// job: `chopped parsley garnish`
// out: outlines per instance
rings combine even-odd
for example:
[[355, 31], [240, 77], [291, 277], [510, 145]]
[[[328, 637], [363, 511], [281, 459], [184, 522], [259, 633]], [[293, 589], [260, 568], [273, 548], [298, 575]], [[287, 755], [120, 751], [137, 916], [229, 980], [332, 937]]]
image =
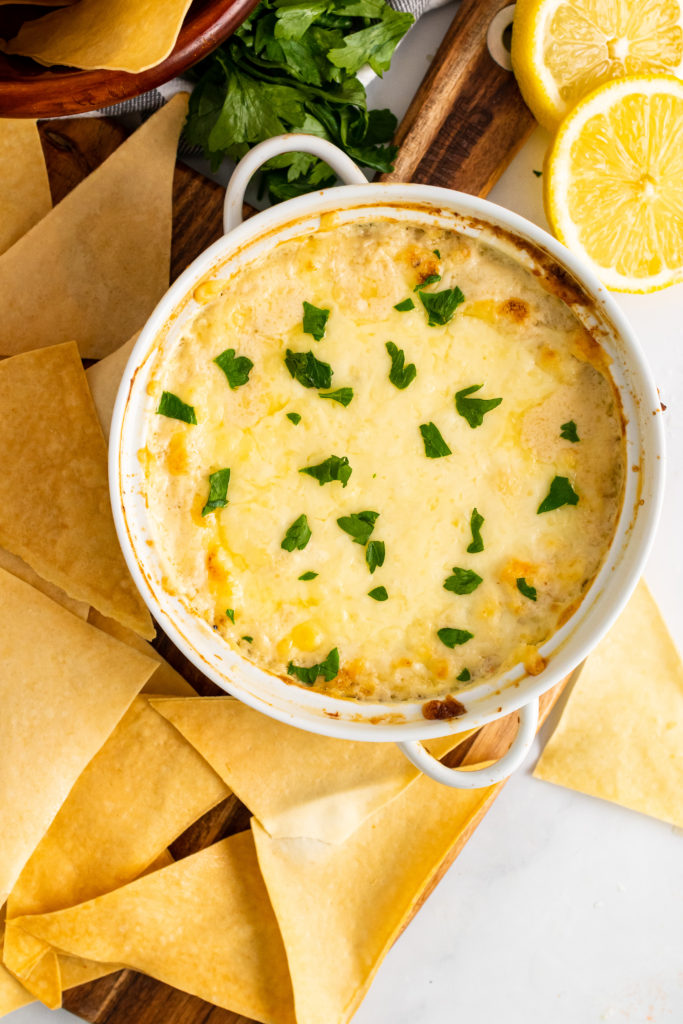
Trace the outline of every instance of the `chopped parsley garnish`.
[[324, 680], [328, 682], [334, 679], [337, 675], [339, 671], [339, 656], [338, 649], [334, 648], [328, 654], [324, 661], [320, 663], [309, 667], [299, 666], [290, 661], [287, 668], [288, 673], [307, 685], [314, 685], [319, 676], [323, 676]]
[[301, 415], [295, 412], [291, 412], [286, 414], [287, 418], [295, 425], [299, 424], [301, 420]]
[[444, 440], [438, 429], [433, 422], [420, 425], [420, 432], [422, 436], [424, 444], [426, 457], [431, 458], [439, 458], [452, 454], [451, 450]]
[[473, 385], [456, 393], [455, 398], [455, 404], [457, 413], [468, 421], [470, 428], [482, 426], [484, 415], [501, 404], [503, 400], [502, 398], [485, 399], [467, 397], [480, 390], [483, 385]]
[[398, 348], [393, 342], [389, 341], [385, 346], [391, 359], [391, 367], [389, 375], [389, 380], [397, 388], [402, 390], [408, 387], [410, 383], [414, 380], [417, 374], [415, 365], [411, 363], [405, 366], [405, 355], [404, 351]]
[[441, 254], [439, 250], [438, 249], [434, 249], [433, 252], [437, 257], [439, 259], [441, 258]]
[[417, 292], [424, 288], [425, 288], [432, 284], [437, 283], [441, 280], [441, 274], [430, 274], [421, 282], [416, 285], [413, 291]]
[[349, 405], [354, 396], [354, 390], [350, 387], [344, 387], [330, 392], [323, 392], [319, 393], [319, 398], [329, 399], [338, 403], [345, 407]]
[[156, 412], [169, 418], [177, 419], [193, 425], [197, 424], [196, 414], [193, 406], [185, 403], [176, 395], [165, 390], [162, 395]]
[[539, 178], [541, 177], [543, 173], [541, 170], [533, 169], [532, 172], [535, 176]]
[[453, 575], [449, 576], [445, 581], [443, 585], [444, 589], [459, 595], [471, 594], [482, 582], [482, 578], [475, 572], [471, 570], [458, 567], [453, 567], [452, 571]]
[[576, 505], [579, 500], [579, 496], [573, 489], [567, 477], [561, 476], [555, 476], [550, 486], [549, 493], [539, 506], [536, 514], [540, 514], [557, 509], [565, 505]]
[[485, 520], [475, 507], [472, 512], [470, 520], [470, 527], [472, 535], [472, 541], [467, 548], [467, 553], [477, 553], [484, 550], [484, 545], [480, 530]]
[[310, 476], [317, 480], [321, 485], [335, 481], [340, 481], [345, 489], [352, 472], [352, 469], [346, 456], [342, 457], [335, 455], [331, 455], [321, 463], [300, 469], [299, 472]]
[[428, 326], [445, 325], [451, 320], [458, 306], [465, 301], [465, 296], [457, 285], [454, 289], [448, 289], [437, 292], [431, 293], [420, 290], [418, 293], [421, 301], [428, 315]]
[[303, 300], [303, 307], [304, 311], [303, 320], [303, 332], [312, 335], [316, 341], [320, 341], [325, 336], [326, 324], [330, 314], [330, 310], [317, 307]]
[[230, 348], [225, 350], [212, 361], [222, 370], [226, 377], [230, 388], [234, 390], [244, 385], [248, 382], [250, 372], [254, 365], [252, 361], [244, 356], [236, 356], [234, 349]]
[[409, 297], [394, 306], [393, 308], [398, 311], [401, 312], [413, 310], [415, 308], [415, 304], [412, 298]]
[[365, 554], [366, 560], [370, 573], [374, 574], [375, 569], [383, 565], [385, 558], [385, 544], [381, 541], [370, 541], [367, 546]]
[[309, 542], [312, 534], [306, 515], [302, 514], [293, 522], [287, 530], [284, 538], [281, 543], [281, 548], [292, 553], [295, 549], [303, 550]]
[[522, 595], [535, 602], [537, 599], [537, 590], [526, 582], [525, 578], [521, 577], [516, 579], [516, 584], [518, 589]]
[[297, 352], [287, 349], [285, 363], [292, 377], [299, 381], [305, 388], [330, 389], [333, 372], [329, 363], [318, 360], [311, 351], [305, 353]]
[[580, 439], [577, 432], [577, 427], [575, 421], [571, 420], [561, 425], [561, 430], [560, 437], [574, 443], [578, 443]]
[[474, 634], [469, 631], [455, 628], [444, 627], [438, 630], [437, 634], [442, 643], [449, 648], [453, 648], [464, 644], [473, 638]]
[[456, 677], [457, 681], [464, 682], [470, 681], [471, 677], [470, 669], [464, 668], [458, 676]]
[[379, 586], [375, 588], [368, 592], [368, 596], [369, 596], [376, 601], [381, 602], [388, 600], [388, 594], [386, 588], [383, 586]]
[[226, 615], [230, 620], [234, 625], [235, 619], [235, 613], [234, 609], [230, 608], [226, 609]]
[[370, 510], [366, 510], [358, 513], [353, 513], [348, 516], [344, 516], [337, 519], [337, 523], [339, 527], [353, 538], [354, 542], [364, 545], [367, 544], [374, 528], [375, 523], [380, 513]]
[[308, 571], [297, 577], [301, 581], [310, 581], [316, 578], [319, 574], [313, 571]]
[[249, 643], [252, 643], [254, 638], [249, 635], [245, 635], [241, 637], [241, 640], [243, 640]]
[[216, 510], [228, 506], [227, 495], [231, 472], [229, 468], [224, 468], [209, 475], [209, 495], [201, 513], [203, 517]]

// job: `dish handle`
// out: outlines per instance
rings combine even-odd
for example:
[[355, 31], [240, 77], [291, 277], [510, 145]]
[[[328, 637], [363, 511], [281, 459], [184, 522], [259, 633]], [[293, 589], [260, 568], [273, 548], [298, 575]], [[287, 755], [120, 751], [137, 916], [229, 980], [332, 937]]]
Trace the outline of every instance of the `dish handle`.
[[242, 213], [245, 192], [250, 179], [263, 163], [274, 157], [291, 152], [303, 152], [320, 158], [334, 171], [345, 184], [368, 184], [367, 179], [354, 162], [340, 149], [330, 142], [312, 135], [300, 133], [291, 133], [274, 137], [261, 142], [248, 152], [239, 162], [227, 186], [224, 204], [223, 227], [226, 234], [240, 224], [243, 220]]
[[421, 771], [435, 781], [453, 788], [473, 789], [486, 787], [503, 781], [520, 766], [528, 753], [535, 737], [539, 715], [539, 703], [537, 698], [519, 709], [519, 725], [517, 733], [510, 747], [500, 760], [486, 767], [471, 770], [449, 768], [431, 755], [419, 741], [401, 742], [397, 744], [406, 757]]

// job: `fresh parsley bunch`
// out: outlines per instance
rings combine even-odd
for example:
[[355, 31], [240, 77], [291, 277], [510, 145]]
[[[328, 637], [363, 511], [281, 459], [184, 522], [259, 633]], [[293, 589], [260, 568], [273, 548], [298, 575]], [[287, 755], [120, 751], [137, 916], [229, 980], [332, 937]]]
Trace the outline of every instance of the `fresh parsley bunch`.
[[[333, 141], [360, 165], [383, 172], [391, 170], [396, 148], [390, 144], [397, 122], [390, 110], [367, 110], [365, 89], [355, 74], [367, 62], [379, 76], [389, 68], [393, 51], [414, 20], [412, 15], [393, 10], [384, 0], [264, 0], [225, 44], [193, 70], [197, 83], [190, 99], [185, 135], [190, 144], [200, 146], [215, 171], [225, 156], [238, 160], [256, 143], [283, 132], [300, 131]], [[264, 164], [262, 182], [273, 201], [287, 199], [334, 183], [335, 175], [324, 162], [306, 153], [287, 153]]]

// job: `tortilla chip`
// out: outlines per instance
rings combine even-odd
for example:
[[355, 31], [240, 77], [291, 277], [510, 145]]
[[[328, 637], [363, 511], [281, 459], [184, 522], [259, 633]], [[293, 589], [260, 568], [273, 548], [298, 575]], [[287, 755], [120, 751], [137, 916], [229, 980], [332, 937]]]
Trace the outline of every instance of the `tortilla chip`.
[[127, 568], [117, 540], [109, 500], [106, 447], [75, 344], [71, 343], [20, 355], [0, 362], [0, 449], [3, 453], [0, 481], [0, 543], [29, 564], [40, 576], [65, 590], [71, 597], [95, 606], [99, 611], [146, 636], [154, 637], [152, 622]]
[[0, 257], [0, 355], [8, 355], [75, 340], [83, 357], [101, 358], [124, 343], [144, 323], [169, 285], [173, 177], [178, 139], [187, 109], [187, 94], [178, 94], [155, 114], [8, 251]]
[[196, 697], [196, 692], [193, 688], [154, 648], [135, 633], [114, 620], [102, 615], [95, 609], [89, 609], [88, 621], [93, 625], [158, 662], [158, 667], [146, 684], [142, 692], [157, 695], [173, 697]]
[[619, 619], [588, 659], [572, 689], [561, 718], [534, 771], [534, 776], [624, 806], [683, 828], [683, 664], [655, 602], [642, 580]]
[[0, 567], [11, 573], [15, 576], [34, 587], [60, 605], [85, 621], [88, 617], [90, 607], [86, 602], [78, 601], [70, 597], [60, 588], [43, 579], [25, 562], [15, 554], [0, 547]]
[[270, 1024], [294, 1024], [291, 987], [282, 940], [258, 866], [251, 833], [244, 832], [221, 841], [166, 868], [82, 905], [45, 915], [16, 918], [13, 924], [65, 953], [110, 963], [119, 963], [236, 1013]]
[[[0, 962], [0, 1016], [7, 1014], [33, 1001], [33, 997]], [[2, 951], [3, 945], [2, 938], [2, 927], [0, 927], [0, 955]]]
[[45, 834], [74, 783], [108, 737], [154, 669], [154, 662], [83, 622], [13, 575], [0, 570], [0, 663], [3, 667], [0, 676], [0, 842], [0, 904], [4, 902], [36, 847]]
[[165, 59], [173, 48], [191, 0], [116, 0], [81, 0], [68, 10], [55, 12], [24, 24], [16, 37], [4, 45], [5, 52], [26, 55], [45, 65], [65, 65], [89, 70], [106, 69], [139, 72], [155, 66]]
[[[414, 781], [420, 773], [393, 744], [353, 742], [315, 735], [278, 722], [231, 698], [152, 699], [153, 706], [171, 722], [202, 755], [273, 836], [306, 836], [330, 843], [340, 843], [370, 814]], [[462, 733], [433, 742], [428, 748], [440, 757], [470, 734]]]
[[126, 343], [103, 359], [89, 367], [86, 371], [86, 375], [97, 413], [105, 438], [109, 438], [111, 421], [115, 402], [123, 372], [139, 334], [137, 331]]
[[43, 151], [35, 120], [0, 119], [0, 254], [9, 248], [52, 209], [52, 200]]
[[252, 825], [259, 863], [284, 942], [291, 975], [298, 1024], [340, 1024], [349, 1020], [362, 1000], [380, 964], [452, 847], [466, 830], [474, 826], [494, 798], [501, 785], [479, 790], [455, 790], [422, 776], [367, 820], [344, 842], [335, 846], [312, 839], [274, 839], [252, 818]]

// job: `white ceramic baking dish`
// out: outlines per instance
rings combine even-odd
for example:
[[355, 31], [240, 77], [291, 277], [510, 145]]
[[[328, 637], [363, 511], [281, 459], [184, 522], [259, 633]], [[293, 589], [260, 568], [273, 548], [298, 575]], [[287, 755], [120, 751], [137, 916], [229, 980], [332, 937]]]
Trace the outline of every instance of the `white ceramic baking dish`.
[[[261, 712], [302, 729], [339, 738], [380, 742], [395, 741], [415, 765], [437, 780], [456, 787], [473, 788], [500, 781], [519, 765], [530, 747], [536, 729], [539, 696], [577, 667], [610, 627], [626, 603], [642, 571], [660, 509], [663, 480], [663, 436], [658, 396], [636, 337], [616, 303], [589, 268], [540, 228], [499, 206], [466, 194], [421, 184], [371, 184], [339, 149], [312, 136], [290, 135], [271, 139], [254, 148], [237, 167], [225, 195], [224, 236], [198, 257], [167, 292], [142, 330], [123, 377], [112, 421], [110, 449], [110, 489], [116, 527], [129, 568], [152, 614], [181, 651], [220, 687]], [[435, 223], [486, 238], [532, 267], [532, 258], [545, 260], [556, 285], [566, 288], [573, 310], [592, 331], [612, 359], [613, 378], [621, 396], [625, 418], [628, 465], [624, 502], [615, 537], [600, 573], [571, 619], [540, 649], [548, 665], [540, 675], [528, 676], [520, 665], [500, 678], [470, 687], [459, 695], [467, 711], [455, 721], [425, 720], [421, 703], [382, 704], [336, 699], [288, 683], [251, 663], [163, 587], [161, 566], [150, 529], [138, 452], [144, 444], [144, 426], [155, 404], [147, 389], [154, 353], [171, 345], [198, 308], [191, 294], [200, 281], [229, 277], [238, 267], [286, 239], [315, 231], [323, 214], [339, 223], [373, 215]], [[322, 157], [346, 183], [282, 203], [242, 223], [242, 205], [246, 186], [259, 165], [274, 156], [288, 151], [303, 151]], [[519, 731], [508, 753], [494, 765], [475, 771], [452, 770], [432, 758], [419, 741], [480, 726], [519, 709]]]

